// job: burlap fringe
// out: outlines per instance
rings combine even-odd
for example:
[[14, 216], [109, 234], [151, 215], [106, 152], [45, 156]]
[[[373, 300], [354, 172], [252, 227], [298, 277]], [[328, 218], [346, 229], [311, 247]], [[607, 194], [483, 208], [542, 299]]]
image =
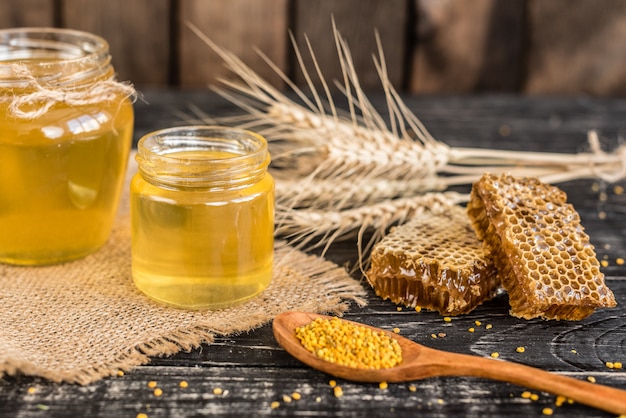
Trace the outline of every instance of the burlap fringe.
[[[226, 309], [195, 315], [179, 324], [177, 329], [165, 331], [149, 340], [131, 347], [123, 348], [108, 361], [98, 364], [90, 364], [80, 368], [64, 369], [63, 364], [45, 365], [26, 360], [32, 358], [22, 353], [7, 351], [0, 353], [0, 377], [4, 374], [13, 375], [20, 373], [27, 375], [39, 376], [55, 382], [65, 382], [85, 385], [106, 377], [115, 375], [120, 371], [128, 371], [138, 366], [149, 363], [151, 357], [172, 355], [182, 351], [189, 351], [203, 344], [211, 344], [217, 336], [246, 332], [270, 322], [276, 315], [287, 310], [294, 310], [341, 315], [348, 309], [350, 301], [361, 306], [365, 305], [365, 291], [358, 281], [350, 277], [344, 268], [314, 255], [306, 254], [291, 247], [282, 242], [277, 242], [274, 281], [265, 292], [245, 304]], [[315, 296], [308, 293], [312, 285], [315, 290]]]

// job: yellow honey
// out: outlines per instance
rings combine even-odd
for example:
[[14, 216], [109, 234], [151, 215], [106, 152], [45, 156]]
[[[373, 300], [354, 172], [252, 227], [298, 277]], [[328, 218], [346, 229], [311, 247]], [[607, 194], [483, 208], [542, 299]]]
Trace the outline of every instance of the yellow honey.
[[123, 183], [132, 138], [133, 110], [129, 95], [133, 88], [115, 81], [106, 41], [88, 33], [57, 29], [0, 29], [0, 154], [2, 158], [0, 171], [0, 262], [23, 265], [51, 264], [78, 258], [92, 252], [104, 244], [110, 233]]
[[213, 127], [183, 127], [155, 132], [141, 139], [138, 146], [139, 173], [131, 181], [132, 274], [136, 286], [147, 295], [163, 303], [189, 309], [222, 308], [242, 302], [258, 294], [268, 286], [272, 278], [274, 215], [274, 180], [267, 171], [269, 157], [266, 140], [254, 133], [237, 129]]

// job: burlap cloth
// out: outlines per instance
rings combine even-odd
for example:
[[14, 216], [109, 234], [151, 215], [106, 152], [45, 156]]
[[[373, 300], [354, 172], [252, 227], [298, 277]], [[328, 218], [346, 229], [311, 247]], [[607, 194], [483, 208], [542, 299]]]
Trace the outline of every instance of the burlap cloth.
[[[215, 311], [189, 311], [162, 306], [146, 297], [134, 287], [131, 276], [130, 238], [128, 199], [126, 194], [122, 199], [111, 238], [99, 251], [81, 260], [60, 265], [34, 268], [0, 265], [0, 375], [21, 373], [40, 376], [50, 380], [86, 384], [148, 362], [151, 356], [164, 356], [212, 342], [215, 336], [244, 332], [265, 324], [280, 312], [291, 310], [340, 313], [347, 309], [350, 301], [363, 304], [364, 289], [344, 269], [326, 260], [300, 252], [281, 243], [277, 243], [274, 278], [268, 289], [250, 302], [232, 308]], [[137, 170], [132, 157], [128, 177]]]

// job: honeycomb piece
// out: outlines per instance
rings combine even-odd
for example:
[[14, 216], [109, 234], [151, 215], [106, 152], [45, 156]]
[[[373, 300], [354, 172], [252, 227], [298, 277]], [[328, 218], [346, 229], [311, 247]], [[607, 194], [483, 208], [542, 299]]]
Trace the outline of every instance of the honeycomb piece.
[[438, 213], [427, 212], [398, 227], [393, 228], [372, 250], [371, 265], [365, 276], [378, 295], [397, 304], [403, 304], [408, 307], [422, 307], [438, 311], [442, 315], [456, 315], [468, 313], [480, 304], [494, 296], [499, 285], [493, 263], [486, 257], [486, 253], [471, 227], [465, 210], [457, 205]]
[[486, 174], [473, 185], [468, 206], [468, 215], [477, 234], [493, 258], [504, 288], [509, 294], [511, 315], [528, 319], [538, 317], [561, 320], [580, 320], [590, 315], [597, 307], [612, 307], [616, 305], [613, 293], [605, 284], [594, 249], [580, 222], [580, 217], [571, 204], [566, 203], [566, 194], [556, 187], [545, 184], [534, 178], [515, 178], [509, 175]]

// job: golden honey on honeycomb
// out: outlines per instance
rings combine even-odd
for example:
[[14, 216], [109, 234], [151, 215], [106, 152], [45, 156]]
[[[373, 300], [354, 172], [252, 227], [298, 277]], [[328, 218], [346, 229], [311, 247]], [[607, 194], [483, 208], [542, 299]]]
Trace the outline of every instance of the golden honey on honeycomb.
[[515, 178], [506, 174], [500, 175], [486, 174], [473, 185], [467, 210], [472, 225], [493, 259], [504, 288], [509, 293], [510, 313], [514, 316], [528, 319], [537, 317], [562, 320], [580, 320], [588, 316], [598, 307], [612, 307], [616, 305], [613, 293], [606, 285], [593, 247], [581, 224], [579, 215], [571, 204], [566, 203], [566, 194], [558, 188], [541, 182], [533, 178]]
[[437, 213], [427, 212], [391, 230], [372, 250], [370, 267], [366, 274], [367, 280], [381, 298], [410, 307], [420, 307], [438, 311], [442, 315], [457, 315], [467, 313], [494, 296], [499, 284], [493, 264], [473, 231], [465, 210], [457, 205]]

